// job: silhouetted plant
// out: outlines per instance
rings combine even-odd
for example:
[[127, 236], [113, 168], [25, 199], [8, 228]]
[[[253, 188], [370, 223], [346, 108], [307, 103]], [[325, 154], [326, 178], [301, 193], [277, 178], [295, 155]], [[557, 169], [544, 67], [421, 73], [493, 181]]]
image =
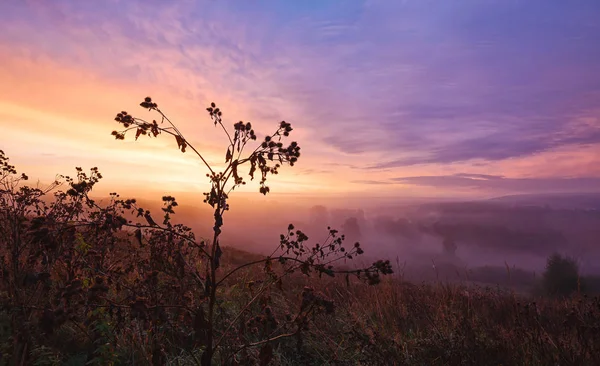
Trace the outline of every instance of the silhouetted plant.
[[[159, 108], [157, 104], [148, 96], [140, 105], [144, 108], [157, 112], [160, 117], [160, 122], [154, 120], [150, 122], [133, 116], [124, 111], [117, 114], [115, 120], [123, 126], [124, 130], [112, 132], [116, 139], [123, 139], [128, 131], [135, 131], [135, 138], [144, 135], [155, 137], [164, 133], [174, 136], [179, 149], [184, 152], [189, 148], [197, 155], [207, 168], [211, 187], [210, 191], [206, 193], [204, 202], [210, 205], [214, 210], [213, 239], [205, 243], [207, 250], [203, 251], [207, 262], [205, 274], [199, 272], [194, 275], [202, 281], [208, 300], [206, 319], [202, 331], [206, 336], [204, 342], [205, 350], [202, 357], [202, 362], [207, 365], [227, 334], [223, 334], [215, 341], [215, 308], [218, 297], [217, 291], [220, 284], [239, 269], [251, 265], [264, 264], [264, 270], [271, 277], [269, 285], [281, 282], [282, 277], [299, 270], [308, 275], [310, 271], [332, 276], [336, 273], [343, 273], [363, 278], [371, 284], [379, 282], [379, 275], [392, 273], [389, 262], [378, 261], [368, 268], [350, 271], [335, 271], [332, 264], [343, 259], [350, 259], [363, 253], [358, 242], [348, 251], [342, 245], [345, 236], [338, 236], [336, 230], [330, 229], [326, 241], [311, 248], [306, 247], [307, 236], [299, 230], [294, 231], [293, 224], [288, 229], [287, 234], [282, 234], [279, 248], [265, 259], [243, 265], [230, 271], [219, 278], [217, 272], [221, 265], [222, 250], [219, 240], [224, 220], [224, 213], [229, 209], [228, 198], [232, 190], [247, 183], [241, 170], [244, 165], [249, 165], [248, 177], [253, 180], [257, 171], [260, 175], [259, 192], [265, 195], [271, 190], [266, 184], [268, 174], [278, 174], [281, 165], [294, 165], [300, 156], [300, 146], [294, 141], [286, 145], [282, 142], [293, 130], [292, 125], [282, 120], [275, 132], [267, 136], [248, 154], [244, 155], [244, 150], [249, 143], [258, 138], [250, 122], [241, 121], [234, 124], [231, 134], [222, 122], [223, 112], [213, 103], [206, 109], [215, 126], [221, 127], [229, 141], [225, 155], [226, 168], [221, 172], [217, 172]], [[282, 266], [282, 271], [277, 274], [272, 268], [272, 263], [276, 259]], [[269, 337], [253, 345], [268, 345]], [[153, 221], [148, 221], [150, 228], [162, 228]], [[284, 335], [275, 333], [268, 335], [280, 338]], [[298, 334], [303, 327], [299, 326], [293, 335]], [[234, 325], [229, 324], [225, 332]], [[173, 212], [170, 208], [166, 215]]]
[[554, 253], [547, 260], [546, 268], [543, 274], [543, 286], [547, 295], [554, 296], [568, 296], [574, 293], [583, 291], [582, 284], [579, 273], [579, 267], [577, 263], [573, 258]]
[[344, 234], [345, 235], [353, 241], [357, 241], [361, 240], [361, 230], [358, 221], [356, 217], [351, 217], [346, 219], [342, 225], [341, 229]]
[[[259, 191], [265, 195], [270, 191], [266, 183], [269, 174], [277, 174], [282, 164], [294, 165], [300, 155], [300, 148], [295, 141], [284, 147], [281, 141], [293, 131], [290, 124], [282, 121], [276, 131], [244, 157], [244, 147], [257, 136], [249, 123], [237, 122], [231, 135], [221, 122], [222, 113], [214, 104], [207, 109], [214, 123], [223, 129], [229, 141], [225, 158], [228, 164], [223, 172], [216, 172], [150, 99], [146, 98], [141, 105], [159, 113], [162, 121], [149, 123], [121, 111], [115, 118], [125, 129], [112, 135], [121, 140], [129, 130], [135, 130], [136, 136], [168, 134], [174, 136], [181, 151], [192, 150], [207, 166], [211, 189], [205, 196], [205, 202], [214, 209], [213, 239], [209, 240], [197, 239], [189, 227], [171, 222], [178, 204], [174, 197], [163, 196], [162, 220], [156, 219], [134, 199], [121, 199], [117, 193], [111, 193], [108, 202], [97, 202], [88, 195], [103, 176], [95, 167], [88, 174], [78, 167], [75, 176], [58, 176], [56, 182], [43, 189], [26, 186], [27, 175], [19, 174], [0, 150], [0, 270], [0, 311], [9, 315], [12, 345], [1, 343], [3, 358], [9, 357], [13, 363], [30, 363], [39, 358], [94, 364], [112, 364], [136, 358], [138, 363], [165, 364], [167, 356], [183, 350], [195, 359], [195, 349], [202, 350], [199, 364], [208, 365], [218, 351], [222, 362], [235, 363], [238, 355], [259, 360], [263, 365], [269, 362], [274, 344], [288, 337], [295, 337], [299, 347], [311, 317], [320, 312], [332, 313], [335, 304], [324, 295], [306, 287], [296, 314], [283, 314], [269, 306], [272, 287], [282, 288], [284, 278], [293, 273], [355, 276], [371, 284], [379, 283], [380, 275], [392, 272], [389, 262], [380, 261], [360, 270], [335, 270], [333, 264], [364, 253], [358, 243], [347, 249], [343, 246], [344, 237], [331, 228], [325, 240], [309, 248], [307, 235], [290, 225], [271, 255], [231, 268], [222, 268], [223, 251], [219, 239], [230, 192], [246, 182], [240, 169], [244, 165], [249, 166], [248, 177], [260, 174]], [[251, 266], [261, 266], [265, 277], [259, 284], [247, 283], [250, 298], [233, 313], [222, 305], [223, 287], [241, 279], [235, 277]], [[119, 354], [127, 344], [133, 355]]]

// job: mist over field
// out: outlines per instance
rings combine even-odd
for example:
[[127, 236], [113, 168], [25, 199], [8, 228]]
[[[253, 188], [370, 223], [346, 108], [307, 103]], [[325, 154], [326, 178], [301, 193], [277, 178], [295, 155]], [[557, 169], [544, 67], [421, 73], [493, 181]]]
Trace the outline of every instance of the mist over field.
[[[518, 195], [474, 200], [427, 198], [364, 198], [354, 197], [340, 198], [321, 196], [274, 195], [267, 197], [242, 194], [231, 199], [231, 210], [224, 215], [224, 233], [221, 240], [223, 245], [261, 254], [269, 254], [279, 245], [279, 235], [284, 232], [290, 223], [307, 234], [313, 243], [324, 240], [330, 226], [346, 236], [346, 245], [351, 246], [358, 240], [366, 251], [365, 256], [346, 265], [355, 266], [375, 257], [389, 259], [397, 266], [397, 274], [414, 281], [434, 280], [470, 282], [524, 289], [530, 288], [543, 272], [548, 256], [555, 252], [575, 258], [579, 264], [582, 275], [600, 275], [600, 194], [577, 194]], [[184, 195], [177, 199], [181, 202], [174, 219], [193, 228], [202, 236], [208, 238], [212, 232], [210, 207], [202, 203], [202, 196]], [[160, 213], [158, 202], [141, 200], [141, 204]], [[453, 253], [446, 251], [444, 245], [445, 240], [451, 240], [457, 246]]]

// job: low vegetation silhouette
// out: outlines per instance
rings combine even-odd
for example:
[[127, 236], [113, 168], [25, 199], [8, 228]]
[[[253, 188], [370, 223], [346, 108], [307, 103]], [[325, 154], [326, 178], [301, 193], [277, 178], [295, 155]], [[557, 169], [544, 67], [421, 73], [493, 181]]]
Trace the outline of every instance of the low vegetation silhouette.
[[[241, 169], [247, 167], [250, 180], [259, 174], [259, 192], [268, 195], [267, 176], [278, 173], [282, 165], [293, 166], [300, 156], [300, 146], [293, 141], [284, 147], [282, 140], [292, 133], [292, 126], [283, 120], [275, 131], [244, 156], [247, 145], [257, 139], [250, 123], [238, 122], [230, 133], [223, 123], [221, 110], [213, 103], [207, 110], [215, 126], [222, 128], [228, 140], [225, 171], [217, 172], [148, 96], [140, 105], [159, 114], [160, 121], [148, 122], [122, 111], [114, 119], [124, 128], [111, 134], [119, 141], [130, 131], [134, 131], [136, 140], [141, 136], [172, 135], [182, 153], [191, 150], [204, 163], [211, 186], [203, 201], [215, 210], [212, 240], [197, 238], [189, 227], [173, 223], [172, 217], [178, 204], [174, 197], [164, 195], [161, 221], [139, 205], [135, 199], [122, 199], [114, 192], [107, 204], [91, 199], [90, 192], [103, 175], [94, 167], [88, 175], [79, 167], [75, 177], [60, 176], [54, 184], [44, 189], [23, 185], [27, 175], [19, 175], [2, 151], [0, 158], [2, 173], [1, 178], [2, 237], [6, 244], [2, 248], [2, 305], [8, 316], [7, 326], [13, 344], [3, 343], [3, 359], [10, 359], [15, 364], [30, 363], [35, 352], [57, 352], [57, 360], [71, 354], [70, 361], [90, 364], [139, 363], [162, 365], [174, 354], [186, 352], [201, 365], [210, 365], [216, 359], [225, 364], [237, 364], [238, 358], [266, 365], [272, 360], [274, 347], [281, 339], [294, 337], [298, 351], [302, 349], [303, 333], [309, 326], [310, 318], [321, 312], [333, 314], [334, 302], [310, 287], [303, 287], [296, 311], [283, 314], [272, 308], [272, 288], [283, 289], [285, 277], [297, 272], [309, 276], [314, 273], [328, 276], [345, 275], [349, 284], [351, 276], [372, 285], [380, 283], [380, 276], [393, 273], [389, 261], [380, 260], [367, 267], [358, 269], [336, 269], [334, 264], [364, 254], [358, 241], [347, 248], [343, 245], [345, 237], [330, 227], [323, 242], [309, 246], [307, 236], [290, 224], [272, 254], [231, 266], [224, 266], [223, 261], [225, 250], [219, 242], [231, 192], [246, 182]], [[224, 296], [232, 290], [232, 284], [238, 287], [240, 304], [227, 306]], [[264, 275], [260, 280], [243, 281], [251, 267], [260, 267]], [[52, 335], [67, 331], [81, 331], [85, 338], [71, 334], [73, 344]], [[127, 344], [132, 347], [130, 355], [120, 354], [117, 348]], [[62, 183], [67, 183], [67, 191], [57, 189]], [[54, 200], [44, 200], [52, 192]]]
[[[129, 137], [172, 138], [181, 152], [191, 152], [206, 168], [210, 190], [204, 194], [204, 202], [212, 212], [210, 238], [199, 237], [192, 228], [175, 221], [179, 203], [173, 196], [163, 196], [160, 215], [135, 199], [112, 193], [105, 199], [92, 198], [92, 190], [103, 178], [95, 166], [87, 172], [78, 167], [73, 176], [56, 176], [56, 181], [46, 187], [28, 185], [28, 176], [19, 172], [0, 149], [0, 365], [390, 365], [413, 364], [446, 365], [600, 365], [600, 297], [590, 295], [600, 281], [580, 276], [577, 262], [568, 256], [551, 255], [541, 276], [511, 267], [479, 267], [465, 271], [466, 280], [488, 278], [489, 284], [504, 276], [511, 282], [539, 283], [540, 293], [515, 292], [499, 286], [486, 287], [440, 280], [443, 271], [458, 271], [460, 253], [477, 239], [504, 236], [515, 241], [535, 240], [533, 246], [542, 245], [546, 236], [502, 229], [484, 222], [469, 227], [464, 224], [379, 216], [371, 227], [363, 211], [330, 211], [321, 203], [310, 210], [310, 226], [318, 226], [329, 220], [339, 221], [341, 232], [328, 227], [320, 241], [311, 243], [306, 233], [289, 223], [268, 255], [260, 255], [222, 244], [223, 231], [237, 229], [226, 225], [231, 194], [239, 187], [257, 180], [259, 193], [269, 195], [268, 177], [296, 164], [301, 155], [298, 142], [286, 142], [294, 130], [288, 122], [280, 122], [273, 133], [259, 140], [250, 122], [236, 122], [230, 130], [223, 122], [223, 112], [213, 103], [206, 109], [213, 125], [223, 131], [225, 168], [221, 171], [213, 167], [149, 96], [140, 105], [158, 117], [150, 122], [123, 111], [114, 118], [120, 127], [111, 133], [118, 141]], [[394, 275], [389, 260], [367, 260], [359, 240], [368, 241], [373, 232], [425, 245], [431, 237], [441, 237], [438, 260], [434, 261], [435, 281], [417, 284], [406, 281], [402, 273]], [[459, 207], [451, 206], [454, 213], [444, 218], [461, 215]], [[562, 237], [549, 247], [562, 246]]]
[[563, 256], [558, 253], [553, 253], [547, 260], [546, 270], [543, 275], [543, 286], [545, 293], [551, 296], [564, 297], [577, 292], [585, 292], [585, 282], [583, 282], [579, 272], [579, 267], [575, 259], [567, 256]]

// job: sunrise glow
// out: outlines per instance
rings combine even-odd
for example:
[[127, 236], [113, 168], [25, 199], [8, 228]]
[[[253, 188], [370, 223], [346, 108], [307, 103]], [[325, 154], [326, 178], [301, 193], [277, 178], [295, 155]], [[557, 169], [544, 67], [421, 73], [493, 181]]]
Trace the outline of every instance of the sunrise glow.
[[99, 2], [10, 0], [0, 5], [2, 26], [0, 40], [0, 146], [17, 166], [45, 183], [57, 174], [71, 174], [75, 166], [98, 166], [105, 177], [100, 191], [199, 191], [207, 187], [204, 169], [194, 155], [179, 152], [173, 139], [115, 141], [109, 133], [115, 128], [114, 115], [122, 109], [143, 116], [148, 114], [138, 106], [143, 97], [151, 96], [213, 164], [224, 163], [223, 135], [211, 123], [204, 109], [213, 100], [223, 108], [228, 126], [240, 120], [252, 122], [261, 138], [285, 119], [295, 127], [293, 139], [301, 143], [303, 156], [296, 167], [271, 180], [277, 192], [372, 193], [403, 196], [467, 194], [482, 195], [544, 191], [597, 191], [600, 181], [599, 54], [600, 32], [591, 24], [593, 12], [567, 5], [532, 2], [448, 2], [432, 7], [421, 1], [277, 2], [219, 2], [181, 1], [167, 2], [109, 1]]

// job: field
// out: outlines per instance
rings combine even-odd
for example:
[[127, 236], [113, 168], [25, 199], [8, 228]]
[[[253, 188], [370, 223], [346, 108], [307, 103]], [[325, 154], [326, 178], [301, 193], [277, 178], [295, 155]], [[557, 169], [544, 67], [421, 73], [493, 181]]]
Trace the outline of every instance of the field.
[[[398, 276], [386, 278], [374, 287], [355, 280], [349, 281], [336, 277], [319, 279], [296, 273], [286, 278], [280, 286], [275, 286], [262, 293], [261, 304], [254, 303], [243, 317], [246, 326], [237, 326], [228, 346], [232, 346], [242, 337], [249, 341], [257, 338], [264, 324], [263, 317], [253, 324], [251, 318], [264, 316], [266, 305], [275, 321], [299, 313], [303, 296], [310, 287], [316, 298], [332, 301], [333, 311], [312, 312], [302, 332], [269, 342], [271, 356], [266, 364], [279, 365], [592, 365], [600, 363], [600, 298], [574, 297], [562, 300], [520, 297], [511, 292], [488, 288], [466, 287], [441, 283], [417, 284], [402, 281]], [[89, 362], [123, 364], [152, 364], [157, 351], [165, 353], [161, 359], [166, 365], [199, 365], [201, 349], [193, 342], [194, 318], [175, 318], [176, 312], [168, 312], [168, 326], [154, 327], [146, 319], [124, 316], [134, 311], [134, 306], [103, 313], [102, 322], [91, 321], [95, 314], [88, 304], [74, 305], [71, 310], [75, 314], [85, 310], [80, 323], [77, 316], [58, 322], [59, 316], [53, 317], [52, 330], [48, 330], [49, 313], [41, 307], [30, 311], [24, 325], [30, 331], [25, 364], [48, 365], [68, 364], [73, 365]], [[249, 288], [253, 286], [258, 290], [265, 278], [260, 271], [240, 270], [220, 289], [219, 314], [224, 319], [229, 319], [239, 312], [254, 294]], [[10, 320], [15, 314], [6, 307], [10, 301], [3, 292], [2, 332], [0, 340], [2, 347], [2, 364], [8, 364], [15, 350], [15, 336], [23, 338], [22, 329], [12, 329]], [[264, 348], [254, 347], [236, 351], [237, 361], [222, 359], [233, 351], [226, 346], [214, 361], [218, 364], [261, 364], [264, 360]], [[258, 255], [224, 247], [223, 270], [261, 259]], [[83, 290], [89, 298], [93, 285]], [[121, 294], [115, 293], [109, 297], [119, 298]], [[159, 289], [168, 284], [158, 282]], [[150, 329], [161, 334], [151, 334]]]
[[[213, 188], [204, 201], [214, 208], [213, 240], [198, 238], [190, 227], [172, 221], [178, 203], [173, 196], [162, 196], [162, 210], [147, 210], [134, 199], [124, 199], [114, 192], [102, 203], [90, 198], [90, 192], [103, 175], [94, 167], [87, 173], [76, 167], [76, 177], [62, 177], [65, 190], [58, 182], [43, 189], [26, 186], [27, 175], [19, 174], [0, 150], [0, 365], [404, 365], [596, 365], [600, 363], [600, 298], [588, 296], [581, 285], [576, 264], [557, 255], [553, 260], [555, 270], [544, 281], [553, 298], [532, 297], [521, 289], [518, 294], [498, 286], [490, 288], [473, 286], [474, 279], [500, 275], [487, 269], [464, 282], [437, 280], [419, 284], [404, 279], [400, 263], [366, 256], [362, 246], [331, 227], [325, 239], [318, 244], [290, 223], [270, 255], [259, 255], [221, 244], [220, 234], [227, 205], [225, 187], [227, 176], [213, 175]], [[264, 172], [274, 171], [260, 154], [256, 161]], [[530, 275], [513, 271], [515, 283]], [[285, 152], [291, 156], [298, 153], [293, 144]], [[227, 228], [241, 238], [245, 233]], [[269, 187], [262, 185], [260, 191], [266, 194]], [[282, 122], [281, 131], [291, 128]]]
[[[517, 295], [510, 291], [489, 287], [450, 285], [442, 282], [416, 284], [403, 281], [397, 276], [385, 279], [375, 287], [356, 282], [349, 285], [342, 279], [312, 279], [305, 276], [293, 276], [284, 288], [271, 294], [277, 304], [276, 308], [283, 313], [292, 311], [303, 286], [309, 286], [335, 302], [335, 315], [319, 314], [314, 320], [304, 338], [302, 353], [297, 353], [295, 340], [282, 341], [277, 347], [275, 364], [297, 364], [299, 355], [303, 357], [302, 364], [327, 365], [350, 365], [359, 364], [382, 365], [592, 365], [600, 363], [600, 297], [575, 296], [567, 299], [553, 299]], [[234, 250], [232, 256], [239, 258], [249, 254]], [[249, 273], [240, 283], [252, 277]]]

